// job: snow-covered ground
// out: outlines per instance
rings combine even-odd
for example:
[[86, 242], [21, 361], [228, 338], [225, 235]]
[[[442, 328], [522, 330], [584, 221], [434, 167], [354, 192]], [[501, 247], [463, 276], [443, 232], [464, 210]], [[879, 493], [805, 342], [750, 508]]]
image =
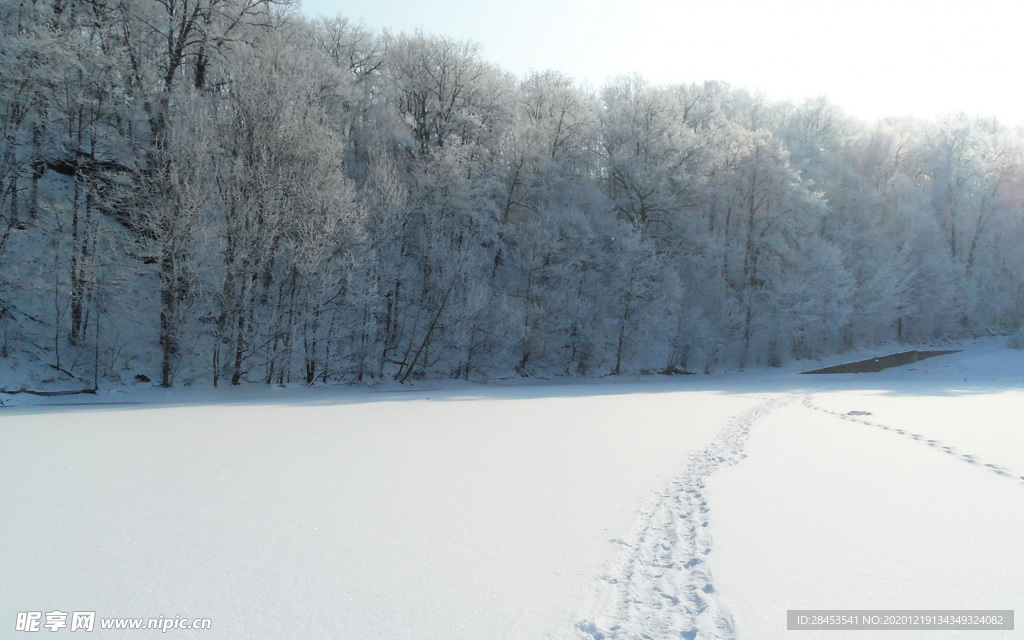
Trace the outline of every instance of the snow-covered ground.
[[[1024, 549], [1018, 543], [1024, 520], [1024, 354], [991, 343], [880, 374], [800, 377], [789, 371], [592, 384], [371, 391], [278, 390], [267, 396], [236, 390], [164, 394], [152, 391], [103, 395], [83, 402], [142, 402], [136, 405], [57, 406], [16, 399], [22, 406], [0, 408], [0, 627], [13, 634], [18, 612], [95, 611], [98, 618], [210, 617], [213, 630], [166, 632], [215, 638], [714, 638], [848, 637], [848, 632], [786, 632], [786, 609], [1016, 609], [1024, 600]], [[955, 632], [875, 632], [871, 638], [960, 638]], [[161, 631], [97, 631], [85, 637], [156, 637]], [[42, 630], [47, 637], [80, 637], [81, 632]], [[985, 632], [985, 638], [1014, 638], [1013, 632]]]

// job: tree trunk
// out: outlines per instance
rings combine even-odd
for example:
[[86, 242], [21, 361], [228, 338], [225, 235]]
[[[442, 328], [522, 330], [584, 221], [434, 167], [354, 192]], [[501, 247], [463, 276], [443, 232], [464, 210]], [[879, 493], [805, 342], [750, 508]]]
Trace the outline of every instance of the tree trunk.
[[161, 250], [160, 297], [161, 304], [160, 319], [160, 343], [162, 352], [161, 385], [166, 388], [172, 385], [174, 368], [179, 352], [179, 346], [177, 334], [178, 286], [173, 252], [166, 240]]

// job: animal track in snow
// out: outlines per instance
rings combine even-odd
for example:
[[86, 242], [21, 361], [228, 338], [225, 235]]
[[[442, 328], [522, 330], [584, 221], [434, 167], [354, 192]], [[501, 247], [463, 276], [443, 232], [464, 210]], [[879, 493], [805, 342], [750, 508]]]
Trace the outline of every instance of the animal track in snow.
[[[1015, 477], [1013, 472], [1001, 466], [985, 462], [977, 455], [961, 452], [955, 448], [935, 439], [929, 439], [925, 436], [898, 428], [862, 419], [855, 416], [866, 414], [868, 412], [848, 412], [844, 414], [820, 407], [811, 402], [811, 394], [806, 394], [802, 400], [805, 407], [846, 420], [890, 431], [940, 451], [969, 464], [1003, 477], [1011, 478]], [[1017, 480], [1024, 485], [1024, 476], [1016, 476]]]

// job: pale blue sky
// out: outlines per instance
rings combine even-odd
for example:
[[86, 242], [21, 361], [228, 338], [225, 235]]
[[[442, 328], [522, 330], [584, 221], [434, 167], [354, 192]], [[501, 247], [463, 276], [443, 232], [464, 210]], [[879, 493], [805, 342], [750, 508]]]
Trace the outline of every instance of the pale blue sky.
[[933, 117], [960, 111], [999, 118], [1006, 123], [1024, 123], [1024, 4], [1014, 0], [975, 0], [964, 2], [909, 0], [726, 0], [722, 1], [592, 0], [303, 0], [303, 11], [310, 15], [343, 15], [376, 30], [411, 31], [416, 29], [480, 42], [484, 58], [520, 76], [530, 69], [556, 69], [596, 86], [618, 74], [638, 72], [656, 84], [714, 79], [764, 92], [770, 98], [797, 101], [822, 94], [857, 117], [872, 119], [892, 114]]

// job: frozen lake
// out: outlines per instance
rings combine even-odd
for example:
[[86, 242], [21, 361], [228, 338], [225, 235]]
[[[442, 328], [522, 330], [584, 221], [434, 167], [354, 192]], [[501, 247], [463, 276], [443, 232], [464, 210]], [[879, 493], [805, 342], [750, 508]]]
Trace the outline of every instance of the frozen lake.
[[[171, 404], [154, 405], [155, 391], [124, 396], [143, 405], [6, 408], [0, 419], [0, 623], [12, 628], [19, 612], [96, 611], [96, 638], [126, 635], [98, 629], [100, 618], [210, 618], [209, 638], [469, 638], [725, 637], [758, 639], [784, 637], [787, 609], [1013, 609], [1024, 600], [1024, 553], [1017, 542], [1024, 523], [1024, 395], [1020, 352], [983, 348], [869, 376], [799, 376], [784, 372], [619, 383], [379, 392], [278, 391], [267, 401], [248, 394], [179, 394]], [[918, 637], [908, 632], [873, 632], [872, 638]], [[133, 638], [165, 635], [158, 631], [132, 631]], [[47, 637], [79, 637], [65, 628]], [[985, 638], [1011, 637], [1013, 632], [987, 632]], [[958, 637], [933, 630], [920, 637]]]

